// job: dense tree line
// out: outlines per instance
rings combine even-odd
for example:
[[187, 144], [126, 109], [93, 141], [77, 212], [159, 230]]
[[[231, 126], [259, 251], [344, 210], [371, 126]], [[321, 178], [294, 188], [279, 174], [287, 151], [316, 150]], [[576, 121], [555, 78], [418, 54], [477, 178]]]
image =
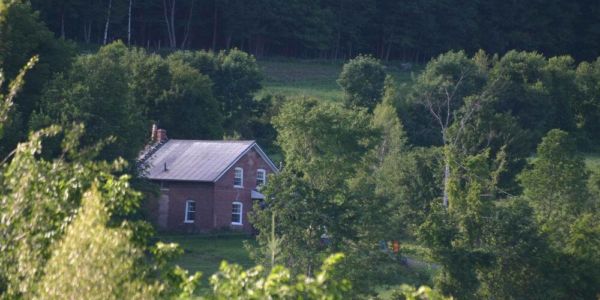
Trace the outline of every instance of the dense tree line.
[[599, 55], [600, 4], [593, 0], [561, 1], [507, 1], [405, 0], [401, 1], [381, 0], [303, 0], [287, 1], [265, 0], [148, 0], [144, 1], [82, 0], [31, 0], [32, 4], [55, 35], [83, 43], [102, 44], [118, 39], [143, 47], [160, 48], [211, 49], [215, 50], [236, 47], [258, 56], [277, 55], [342, 59], [351, 58], [360, 53], [370, 53], [380, 58], [422, 62], [440, 53], [453, 49], [464, 49], [470, 52], [482, 49], [492, 53], [504, 53], [511, 49], [536, 50], [548, 55], [571, 54], [577, 59], [592, 59]]
[[114, 159], [121, 156], [132, 163], [147, 142], [150, 125], [154, 123], [169, 130], [169, 135], [174, 138], [219, 139], [225, 136], [262, 139], [273, 134], [268, 118], [263, 118], [270, 106], [270, 98], [255, 99], [253, 94], [261, 88], [262, 75], [254, 57], [237, 49], [223, 50], [218, 52], [200, 51], [175, 51], [164, 56], [148, 52], [142, 48], [130, 47], [119, 41], [106, 45], [93, 53], [75, 54], [75, 45], [54, 37], [28, 3], [20, 1], [2, 2], [5, 7], [0, 14], [0, 68], [6, 71], [7, 76], [15, 76], [21, 65], [25, 64], [30, 56], [39, 54], [40, 61], [37, 67], [26, 75], [26, 83], [15, 102], [14, 112], [7, 121], [6, 134], [0, 138], [0, 154], [6, 154], [32, 130], [37, 130], [52, 124], [84, 123], [87, 130], [81, 141], [84, 148], [105, 139], [108, 144], [98, 156], [102, 159]]

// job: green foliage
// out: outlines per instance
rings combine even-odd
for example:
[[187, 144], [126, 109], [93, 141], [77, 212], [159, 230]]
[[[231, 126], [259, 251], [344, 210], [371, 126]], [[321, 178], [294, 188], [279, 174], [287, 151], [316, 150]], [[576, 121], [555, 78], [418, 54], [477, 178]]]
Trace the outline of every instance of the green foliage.
[[376, 187], [375, 194], [387, 199], [386, 208], [391, 212], [386, 226], [387, 238], [397, 238], [403, 235], [411, 235], [417, 226], [422, 223], [429, 210], [429, 206], [433, 200], [438, 198], [441, 193], [437, 176], [441, 170], [439, 163], [440, 156], [435, 149], [424, 149], [418, 148], [412, 149], [408, 146], [406, 134], [393, 105], [398, 96], [396, 86], [390, 76], [386, 80], [385, 94], [382, 103], [378, 104], [373, 112], [373, 127], [382, 131], [382, 138], [380, 144], [375, 148], [374, 153], [375, 160], [373, 173], [364, 174], [369, 177], [374, 177]]
[[[95, 163], [88, 161], [90, 153], [73, 157], [69, 156], [69, 162], [65, 157], [50, 161], [38, 159], [43, 138], [57, 135], [61, 131], [56, 126], [32, 134], [28, 142], [19, 145], [10, 163], [2, 166], [3, 177], [1, 182], [2, 196], [2, 222], [0, 228], [2, 239], [2, 256], [0, 260], [2, 271], [2, 281], [6, 283], [6, 294], [14, 296], [33, 292], [32, 287], [39, 279], [43, 271], [43, 267], [50, 255], [50, 246], [62, 236], [80, 204], [81, 192], [91, 186], [91, 182], [97, 182], [107, 202], [105, 203], [110, 210], [125, 215], [136, 209], [138, 196], [128, 188], [127, 177], [115, 178], [111, 173], [122, 169], [124, 163], [120, 160], [113, 163]], [[63, 153], [67, 154], [78, 147], [66, 138]]]
[[150, 123], [155, 122], [168, 129], [169, 135], [176, 138], [205, 139], [221, 138], [223, 134], [222, 120], [217, 101], [213, 98], [210, 79], [186, 63], [176, 60], [166, 60], [156, 55], [151, 55], [140, 49], [129, 49], [120, 41], [101, 48], [98, 53], [79, 56], [68, 73], [56, 77], [45, 89], [42, 106], [31, 122], [32, 128], [39, 128], [55, 122], [66, 124], [73, 122], [83, 122], [89, 130], [83, 141], [84, 145], [92, 144], [100, 140], [114, 137], [115, 141], [104, 149], [100, 158], [109, 160], [120, 156], [131, 162], [135, 160], [139, 152], [147, 142]]
[[404, 149], [408, 141], [402, 124], [398, 116], [394, 103], [398, 92], [394, 80], [391, 76], [387, 76], [385, 80], [384, 93], [382, 101], [373, 109], [373, 127], [374, 127], [382, 131], [382, 135], [383, 137], [380, 145], [377, 150], [380, 160], [387, 156], [391, 157], [396, 156]]
[[472, 299], [494, 297], [504, 298], [508, 297], [545, 299], [560, 294], [560, 289], [555, 289], [553, 279], [543, 275], [548, 271], [547, 266], [555, 257], [543, 235], [540, 233], [532, 210], [525, 201], [515, 200], [503, 200], [507, 203], [497, 202], [497, 177], [503, 169], [502, 154], [495, 160], [489, 160], [489, 150], [476, 155], [463, 157], [452, 153], [449, 186], [450, 207], [447, 209], [435, 204], [432, 211], [420, 228], [418, 238], [432, 250], [433, 259], [442, 265], [442, 269], [436, 279], [436, 285], [443, 292], [461, 299]]
[[337, 82], [342, 88], [345, 94], [344, 101], [348, 106], [365, 107], [371, 110], [380, 102], [383, 96], [384, 88], [384, 82], [386, 77], [385, 68], [378, 60], [371, 56], [359, 55], [344, 65]]
[[261, 87], [262, 74], [254, 57], [240, 50], [234, 49], [227, 51], [221, 51], [217, 53], [202, 51], [179, 51], [172, 54], [167, 59], [171, 61], [182, 61], [190, 65], [201, 73], [207, 75], [213, 82], [212, 90], [215, 98], [219, 105], [220, 111], [224, 118], [223, 123], [228, 134], [239, 133], [244, 137], [253, 137], [254, 132], [249, 131], [249, 125], [257, 121], [253, 118], [261, 117], [265, 110], [258, 101], [253, 98], [254, 93], [258, 91]]
[[71, 43], [55, 39], [53, 34], [40, 19], [39, 13], [33, 11], [28, 1], [16, 0], [1, 0], [0, 5], [0, 52], [0, 68], [7, 78], [15, 78], [19, 73], [22, 67], [27, 64], [31, 57], [35, 56], [39, 57], [38, 64], [23, 78], [27, 83], [23, 85], [22, 90], [16, 98], [12, 114], [4, 123], [5, 130], [0, 142], [0, 156], [5, 156], [15, 147], [17, 143], [27, 137], [27, 125], [30, 115], [39, 104], [41, 91], [46, 83], [55, 72], [59, 72], [67, 69], [75, 49]]
[[270, 243], [272, 224], [272, 215], [276, 215], [275, 235], [281, 240], [281, 247], [278, 254], [275, 258], [277, 262], [287, 262], [295, 273], [311, 274], [312, 270], [320, 259], [319, 253], [325, 249], [320, 240], [321, 236], [328, 233], [327, 225], [332, 221], [328, 217], [327, 212], [335, 213], [336, 203], [331, 203], [334, 199], [328, 198], [329, 195], [320, 195], [318, 190], [314, 188], [304, 179], [286, 169], [277, 176], [270, 178], [269, 183], [262, 191], [268, 196], [265, 210], [255, 206], [254, 213], [251, 218], [251, 223], [260, 231], [257, 239], [259, 243], [258, 253], [254, 253], [253, 258], [260, 264], [269, 265], [272, 253], [267, 250]]
[[155, 106], [152, 117], [164, 128], [168, 128], [172, 137], [187, 139], [216, 139], [223, 137], [223, 119], [218, 107], [218, 103], [214, 98], [212, 94], [211, 87], [212, 83], [206, 75], [202, 75], [192, 67], [182, 62], [172, 61], [169, 64], [169, 71], [171, 79], [170, 89], [166, 91], [162, 101]]
[[84, 194], [81, 207], [66, 231], [62, 240], [58, 242], [45, 268], [45, 273], [38, 285], [37, 299], [63, 299], [67, 298], [104, 299], [153, 299], [157, 297], [162, 288], [159, 283], [148, 284], [143, 280], [144, 276], [141, 272], [143, 264], [143, 251], [130, 242], [133, 233], [125, 224], [117, 228], [107, 228], [110, 215], [103, 203], [97, 187], [93, 185], [90, 191]]
[[300, 172], [303, 177], [316, 187], [323, 188], [332, 188], [341, 186], [347, 177], [349, 178], [361, 160], [362, 156], [373, 146], [377, 137], [371, 126], [368, 114], [362, 110], [358, 111], [347, 109], [338, 104], [320, 102], [314, 99], [299, 99], [287, 103], [282, 107], [279, 115], [274, 118], [273, 123], [278, 132], [278, 142], [284, 153], [286, 160], [286, 169], [295, 172]]
[[[2, 138], [5, 125], [10, 116], [11, 110], [14, 104], [14, 99], [17, 94], [21, 90], [24, 83], [24, 77], [27, 71], [31, 70], [35, 65], [39, 61], [37, 56], [30, 59], [26, 66], [20, 71], [15, 80], [9, 83], [9, 87], [6, 95], [0, 94], [0, 99], [2, 99], [2, 103], [0, 103], [0, 138]], [[5, 75], [0, 69], [0, 87], [4, 85]]]
[[[374, 187], [369, 177], [370, 158], [365, 158], [368, 153], [376, 153], [375, 148], [379, 140], [379, 128], [373, 128], [370, 116], [363, 110], [349, 110], [338, 104], [324, 103], [309, 99], [300, 99], [284, 104], [274, 122], [278, 132], [278, 141], [286, 157], [286, 164], [282, 172], [271, 179], [263, 191], [266, 196], [264, 208], [254, 210], [252, 224], [259, 230], [258, 241], [260, 247], [254, 256], [260, 262], [270, 261], [271, 255], [268, 246], [272, 239], [272, 215], [276, 218], [275, 235], [281, 242], [276, 261], [288, 263], [294, 273], [312, 274], [318, 261], [325, 255], [334, 251], [344, 251], [348, 256], [340, 268], [340, 274], [358, 284], [355, 289], [363, 291], [373, 287], [372, 277], [377, 271], [373, 268], [357, 270], [357, 265], [372, 266], [375, 261], [381, 262], [382, 255], [373, 254], [383, 231], [378, 229], [385, 221], [387, 214], [382, 197], [374, 196], [372, 192]], [[402, 128], [396, 127], [394, 132], [400, 134]], [[401, 136], [397, 136], [395, 141], [401, 141]]]
[[574, 110], [576, 114], [577, 126], [582, 130], [585, 137], [592, 146], [596, 146], [600, 138], [599, 134], [600, 130], [600, 122], [596, 121], [600, 119], [600, 107], [598, 99], [600, 99], [600, 59], [596, 59], [595, 61], [590, 63], [586, 62], [582, 62], [577, 68], [576, 73], [576, 81], [577, 87], [581, 94], [581, 100], [576, 103]]
[[450, 300], [454, 298], [450, 297], [446, 297], [441, 294], [437, 291], [430, 288], [431, 287], [423, 286], [419, 287], [418, 289], [412, 286], [406, 285], [402, 285], [399, 290], [399, 291], [394, 294], [395, 299], [416, 300]]
[[129, 50], [122, 44], [116, 43], [102, 48], [98, 53], [79, 56], [74, 62], [68, 73], [56, 77], [45, 89], [41, 111], [32, 121], [32, 127], [36, 129], [55, 123], [66, 125], [76, 122], [85, 124], [87, 131], [82, 140], [83, 145], [88, 146], [113, 136], [116, 140], [102, 151], [101, 159], [111, 160], [121, 157], [133, 162], [146, 141], [147, 121], [144, 120], [143, 111], [138, 108], [128, 85], [129, 79], [127, 66], [121, 63], [120, 59]]
[[490, 82], [487, 87], [492, 89], [493, 94], [497, 99], [494, 104], [495, 110], [504, 113], [509, 113], [515, 117], [521, 127], [529, 132], [532, 137], [527, 148], [533, 149], [543, 135], [552, 128], [558, 128], [564, 130], [571, 130], [575, 128], [573, 112], [573, 108], [577, 101], [576, 99], [577, 93], [574, 82], [574, 71], [573, 62], [570, 57], [556, 57], [548, 59], [538, 53], [510, 51], [495, 64], [490, 71]]
[[259, 266], [245, 271], [237, 265], [230, 265], [225, 262], [221, 263], [220, 272], [211, 277], [212, 292], [202, 299], [263, 299], [267, 298], [288, 299], [344, 299], [349, 296], [350, 286], [348, 280], [337, 280], [332, 277], [333, 268], [343, 257], [342, 253], [331, 256], [325, 260], [319, 272], [314, 277], [299, 275], [294, 278], [288, 269], [281, 266], [274, 266], [265, 276], [263, 267]]
[[[475, 108], [480, 103], [469, 103], [479, 99], [471, 99], [481, 92], [485, 79], [484, 75], [474, 61], [467, 56], [464, 51], [455, 52], [451, 51], [441, 55], [428, 63], [423, 71], [416, 79], [411, 91], [406, 100], [411, 104], [424, 107], [429, 115], [430, 124], [435, 124], [435, 130], [439, 140], [444, 144], [450, 143], [455, 144], [459, 133], [455, 133], [452, 138], [447, 130], [456, 122], [465, 123], [468, 119], [471, 108], [469, 108], [467, 114], [460, 114], [458, 110], [468, 105]], [[411, 124], [409, 130], [415, 133], [421, 131], [417, 127], [425, 124]]]
[[41, 11], [41, 16], [56, 35], [76, 40], [83, 43], [102, 43], [105, 23], [109, 21], [108, 40], [129, 39], [129, 20], [132, 25], [131, 42], [139, 46], [160, 48], [171, 47], [198, 49], [229, 49], [237, 46], [260, 56], [268, 55], [294, 57], [341, 59], [353, 57], [358, 53], [370, 53], [382, 59], [396, 59], [406, 61], [422, 62], [450, 49], [465, 49], [471, 53], [481, 48], [493, 53], [504, 53], [510, 49], [539, 50], [548, 54], [573, 53], [577, 59], [588, 59], [598, 56], [597, 30], [600, 19], [597, 14], [600, 7], [596, 1], [582, 0], [567, 2], [558, 0], [536, 1], [528, 3], [494, 0], [482, 2], [458, 2], [449, 0], [431, 1], [427, 0], [411, 1], [352, 0], [338, 1], [295, 1], [287, 4], [272, 0], [256, 0], [251, 3], [240, 0], [232, 0], [202, 3], [191, 0], [178, 0], [172, 12], [177, 17], [173, 22], [173, 33], [166, 30], [163, 1], [154, 0], [132, 2], [132, 19], [128, 18], [128, 1], [113, 2], [111, 19], [106, 21], [107, 3], [76, 0], [63, 0], [51, 3], [41, 0], [32, 0], [34, 7]]
[[[139, 208], [140, 194], [130, 189], [127, 175], [116, 177], [114, 173], [122, 172], [125, 162], [121, 159], [111, 162], [96, 162], [92, 160], [100, 150], [101, 144], [81, 149], [79, 143], [84, 127], [78, 124], [66, 132], [54, 126], [32, 133], [28, 141], [18, 145], [11, 158], [0, 163], [0, 250], [3, 254], [0, 258], [0, 294], [3, 299], [26, 298], [72, 298], [86, 292], [85, 298], [118, 299], [125, 297], [147, 298], [162, 290], [162, 295], [189, 295], [193, 289], [197, 276], [188, 277], [186, 272], [173, 270], [162, 261], [164, 250], [156, 251], [154, 256], [149, 256], [145, 249], [148, 236], [148, 228], [144, 222], [124, 221]], [[62, 133], [62, 156], [51, 160], [43, 159], [42, 146], [43, 141]], [[11, 85], [9, 95], [2, 99], [2, 107], [10, 108], [10, 102], [22, 83], [23, 73], [32, 65], [28, 65]]]
[[569, 138], [566, 132], [559, 130], [551, 130], [543, 139], [538, 147], [537, 156], [531, 164], [531, 168], [523, 172], [519, 177], [524, 189], [524, 195], [535, 209], [537, 219], [543, 231], [549, 234], [557, 245], [561, 245], [567, 238], [569, 225], [573, 223], [579, 215], [589, 206], [590, 196], [587, 186], [589, 174], [586, 170], [583, 158], [576, 153], [575, 144], [573, 140]]
[[482, 297], [546, 299], [551, 298], [562, 298], [564, 294], [557, 286], [552, 273], [558, 268], [552, 265], [555, 255], [550, 249], [548, 242], [540, 232], [536, 223], [533, 209], [523, 199], [514, 199], [495, 207], [495, 215], [484, 236], [485, 242], [489, 252], [494, 258], [492, 263], [479, 271], [481, 286], [479, 293]]

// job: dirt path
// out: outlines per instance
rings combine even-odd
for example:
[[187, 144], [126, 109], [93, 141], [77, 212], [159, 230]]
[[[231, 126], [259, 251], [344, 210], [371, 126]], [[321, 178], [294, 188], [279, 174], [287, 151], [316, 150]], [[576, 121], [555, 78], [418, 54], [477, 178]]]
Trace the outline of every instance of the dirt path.
[[439, 265], [433, 263], [429, 263], [424, 261], [419, 260], [404, 256], [403, 257], [404, 261], [407, 266], [411, 268], [420, 269], [434, 269], [434, 270], [439, 268]]

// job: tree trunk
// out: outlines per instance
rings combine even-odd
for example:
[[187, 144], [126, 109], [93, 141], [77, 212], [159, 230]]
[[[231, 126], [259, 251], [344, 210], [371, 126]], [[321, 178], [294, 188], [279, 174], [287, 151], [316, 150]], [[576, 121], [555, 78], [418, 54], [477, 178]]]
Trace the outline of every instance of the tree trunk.
[[64, 6], [61, 15], [61, 39], [65, 40], [65, 26], [64, 13], [65, 15], [64, 9], [65, 11]]
[[175, 14], [176, 0], [172, 0], [168, 1], [167, 0], [163, 0], [163, 12], [165, 20], [165, 25], [166, 23], [170, 47], [175, 49], [177, 46], [175, 27]]
[[171, 48], [176, 48], [177, 46], [176, 34], [175, 21], [175, 16], [176, 0], [172, 0], [171, 13], [171, 25], [172, 35]]
[[91, 40], [92, 22], [93, 21], [86, 21], [84, 24], [84, 29], [83, 27], [84, 33], [84, 39], [85, 43], [89, 44]]
[[391, 47], [392, 47], [391, 43], [388, 43], [387, 48], [385, 54], [385, 61], [388, 62], [390, 57]]
[[131, 45], [131, 37], [132, 19], [132, 6], [133, 0], [129, 0], [128, 18], [128, 35], [127, 44], [130, 45]]
[[226, 38], [226, 49], [230, 49], [231, 48], [232, 36], [231, 34], [228, 34]]
[[337, 32], [336, 43], [334, 54], [334, 60], [337, 60], [339, 55], [339, 51], [341, 42], [341, 29], [338, 28]]
[[189, 36], [190, 29], [191, 25], [192, 16], [194, 7], [195, 0], [192, 0], [188, 16], [188, 19], [186, 24], [184, 36], [180, 47], [183, 48], [185, 48], [185, 46], [188, 40]]
[[450, 168], [448, 154], [445, 154], [445, 165], [444, 169], [443, 188], [443, 206], [448, 209], [449, 201], [449, 186]]
[[109, 0], [108, 5], [106, 22], [105, 27], [104, 34], [103, 45], [105, 45], [107, 44], [108, 36], [108, 32], [110, 20], [111, 14], [112, 4], [112, 0]]
[[217, 33], [218, 11], [217, 4], [217, 0], [214, 1], [213, 21], [213, 29], [212, 46], [212, 50], [215, 51], [216, 51]]

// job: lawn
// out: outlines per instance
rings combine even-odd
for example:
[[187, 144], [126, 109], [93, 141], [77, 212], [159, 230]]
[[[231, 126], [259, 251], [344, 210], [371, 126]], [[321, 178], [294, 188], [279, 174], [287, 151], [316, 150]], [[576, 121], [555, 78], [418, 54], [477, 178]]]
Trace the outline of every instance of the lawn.
[[241, 265], [245, 268], [251, 268], [254, 264], [244, 246], [244, 242], [254, 243], [254, 239], [250, 236], [237, 234], [233, 235], [207, 236], [205, 235], [165, 235], [159, 236], [160, 240], [167, 243], [173, 242], [178, 243], [184, 251], [183, 255], [177, 259], [174, 263], [191, 272], [202, 271], [202, 280], [201, 289], [208, 287], [208, 280], [210, 276], [218, 271], [220, 263], [224, 260]]
[[596, 169], [600, 169], [600, 153], [596, 153], [592, 154], [586, 154], [585, 157], [586, 166], [591, 170]]
[[263, 71], [265, 77], [263, 83], [263, 89], [259, 94], [259, 96], [266, 94], [289, 96], [304, 96], [315, 97], [323, 99], [337, 101], [341, 99], [343, 95], [336, 81], [342, 69], [342, 62], [335, 62], [300, 60], [260, 60], [259, 64]]
[[[282, 95], [288, 97], [300, 97], [304, 96], [333, 101], [340, 101], [343, 97], [343, 92], [336, 82], [343, 67], [343, 61], [310, 60], [271, 59], [269, 60], [259, 60], [258, 62], [264, 73], [263, 88], [258, 94], [259, 97], [267, 94], [278, 95]], [[401, 84], [410, 81], [412, 75], [410, 71], [403, 71], [394, 63], [390, 63], [386, 65], [388, 73], [392, 74], [397, 81]], [[417, 66], [416, 71], [421, 69]]]
[[[199, 271], [203, 274], [198, 292], [198, 296], [209, 288], [208, 281], [211, 275], [217, 272], [220, 264], [223, 260], [240, 265], [247, 269], [254, 266], [254, 262], [250, 259], [248, 251], [244, 248], [244, 243], [255, 243], [255, 239], [247, 235], [231, 234], [213, 236], [203, 235], [162, 235], [158, 237], [161, 241], [169, 243], [171, 242], [178, 243], [184, 251], [183, 255], [177, 259], [174, 263], [191, 272]], [[401, 268], [395, 276], [398, 282], [407, 283], [415, 285], [426, 284], [430, 284], [435, 270], [429, 267], [427, 249], [424, 248], [411, 241], [402, 241], [402, 254], [412, 260], [408, 268]], [[376, 289], [380, 295], [381, 299], [390, 299], [392, 291], [399, 286], [381, 286]], [[415, 265], [414, 261], [424, 261]]]

